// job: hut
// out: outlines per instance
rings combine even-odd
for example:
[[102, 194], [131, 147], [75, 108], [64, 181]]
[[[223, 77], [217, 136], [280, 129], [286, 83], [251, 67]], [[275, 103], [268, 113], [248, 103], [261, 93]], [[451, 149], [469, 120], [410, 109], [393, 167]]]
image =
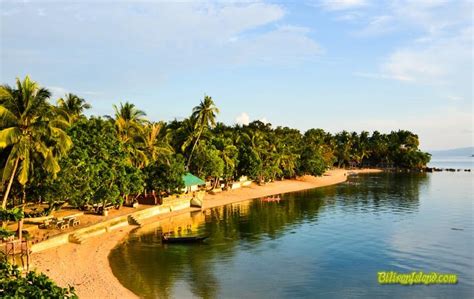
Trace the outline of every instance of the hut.
[[188, 193], [192, 192], [197, 191], [201, 185], [205, 185], [205, 181], [197, 177], [190, 173], [185, 173], [187, 174], [183, 175], [183, 180], [185, 187], [182, 191]]

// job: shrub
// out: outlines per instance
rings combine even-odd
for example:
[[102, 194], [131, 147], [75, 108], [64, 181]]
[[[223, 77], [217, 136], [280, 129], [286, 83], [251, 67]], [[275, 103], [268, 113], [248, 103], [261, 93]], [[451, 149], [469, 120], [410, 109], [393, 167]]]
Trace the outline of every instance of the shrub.
[[12, 265], [4, 261], [0, 261], [0, 297], [3, 298], [78, 298], [73, 287], [63, 288], [56, 285], [54, 281], [53, 281], [43, 273], [38, 273], [31, 271], [24, 276], [21, 275], [20, 271], [16, 265]]

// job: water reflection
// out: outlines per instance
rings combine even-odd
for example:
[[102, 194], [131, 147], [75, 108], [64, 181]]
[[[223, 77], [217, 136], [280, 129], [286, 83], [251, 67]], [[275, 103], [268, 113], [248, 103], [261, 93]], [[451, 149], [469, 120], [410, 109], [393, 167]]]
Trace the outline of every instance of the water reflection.
[[[403, 295], [398, 289], [379, 288], [374, 277], [376, 272], [382, 270], [423, 270], [427, 264], [432, 272], [439, 270], [436, 266], [453, 260], [451, 252], [459, 252], [457, 263], [463, 265], [459, 267], [443, 267], [472, 278], [468, 270], [472, 265], [472, 257], [468, 253], [472, 247], [472, 242], [468, 243], [458, 235], [450, 235], [450, 240], [457, 247], [439, 246], [438, 232], [426, 230], [422, 233], [430, 237], [415, 235], [421, 233], [411, 227], [435, 227], [436, 211], [425, 211], [421, 203], [437, 189], [455, 187], [441, 184], [443, 180], [433, 181], [431, 176], [426, 174], [379, 174], [352, 177], [348, 183], [334, 186], [283, 195], [280, 202], [247, 201], [192, 214], [178, 216], [135, 231], [127, 242], [113, 250], [110, 256], [113, 272], [125, 286], [145, 298], [195, 297], [210, 298], [314, 297], [315, 293], [327, 297], [353, 296], [360, 297], [373, 293], [383, 296]], [[209, 234], [210, 238], [203, 244], [181, 245], [161, 245], [161, 232], [189, 226], [199, 233]], [[444, 294], [436, 286], [419, 294]], [[439, 257], [429, 254], [435, 245], [444, 250], [436, 253], [447, 255]], [[418, 239], [418, 246], [407, 245], [406, 236]], [[466, 230], [472, 229], [472, 222], [463, 223]], [[462, 294], [470, 289], [468, 283], [466, 288], [458, 288]], [[447, 220], [459, 219], [459, 212]], [[464, 203], [463, 195], [470, 194], [468, 190], [460, 196]]]

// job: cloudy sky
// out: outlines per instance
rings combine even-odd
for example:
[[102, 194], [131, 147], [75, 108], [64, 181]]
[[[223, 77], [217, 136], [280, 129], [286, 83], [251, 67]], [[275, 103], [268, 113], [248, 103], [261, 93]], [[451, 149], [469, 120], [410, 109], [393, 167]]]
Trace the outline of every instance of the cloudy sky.
[[58, 96], [70, 91], [79, 95], [94, 105], [91, 114], [112, 114], [112, 104], [130, 100], [147, 113], [151, 120], [169, 120], [186, 117], [206, 94], [212, 96], [221, 110], [219, 120], [228, 124], [243, 123], [258, 119], [279, 125], [295, 127], [303, 131], [315, 127], [335, 132], [343, 130], [377, 130], [385, 132], [398, 129], [410, 129], [420, 135], [422, 149], [438, 149], [471, 146], [473, 134], [472, 85], [473, 6], [470, 0], [391, 0], [225, 1], [118, 1], [113, 2], [99, 1], [1, 1], [1, 83], [13, 84], [16, 77], [30, 76]]

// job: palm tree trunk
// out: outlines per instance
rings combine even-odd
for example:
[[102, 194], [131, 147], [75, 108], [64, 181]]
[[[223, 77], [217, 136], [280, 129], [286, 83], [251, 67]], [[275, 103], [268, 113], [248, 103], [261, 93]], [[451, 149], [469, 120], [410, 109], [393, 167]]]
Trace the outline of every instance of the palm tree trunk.
[[193, 145], [190, 155], [188, 159], [188, 162], [186, 166], [186, 170], [189, 170], [189, 168], [192, 156], [196, 146], [199, 140], [203, 130], [200, 130], [200, 131], [196, 139], [196, 140]]
[[15, 162], [11, 177], [8, 184], [7, 188], [5, 192], [2, 204], [2, 209], [6, 209], [8, 196], [11, 189], [12, 184], [17, 170], [20, 158], [18, 156], [15, 161]]

